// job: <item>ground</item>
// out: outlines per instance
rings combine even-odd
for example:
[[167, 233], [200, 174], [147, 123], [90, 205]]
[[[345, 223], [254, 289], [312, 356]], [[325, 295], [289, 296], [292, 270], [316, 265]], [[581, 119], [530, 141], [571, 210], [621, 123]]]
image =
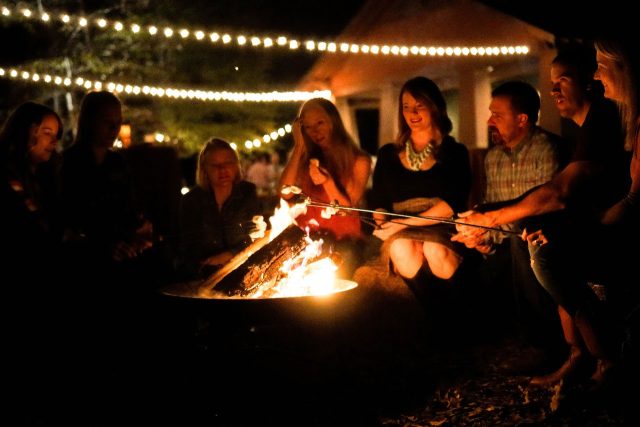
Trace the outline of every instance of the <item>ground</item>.
[[[580, 383], [539, 389], [528, 386], [529, 377], [512, 369], [518, 362], [524, 367], [532, 349], [520, 339], [485, 322], [480, 311], [444, 306], [429, 313], [402, 287], [402, 281], [384, 276], [376, 267], [359, 276], [360, 290], [322, 300], [314, 298], [273, 301], [198, 301], [163, 296], [129, 312], [125, 309], [108, 311], [118, 322], [97, 323], [68, 345], [64, 361], [37, 359], [40, 373], [31, 385], [22, 377], [20, 391], [12, 391], [17, 400], [13, 425], [101, 425], [316, 426], [478, 426], [513, 425], [613, 426], [633, 424], [637, 393], [623, 391], [621, 384], [635, 386], [635, 382], [622, 380], [597, 393], [587, 391]], [[378, 294], [367, 293], [367, 276], [384, 280], [388, 287]]]

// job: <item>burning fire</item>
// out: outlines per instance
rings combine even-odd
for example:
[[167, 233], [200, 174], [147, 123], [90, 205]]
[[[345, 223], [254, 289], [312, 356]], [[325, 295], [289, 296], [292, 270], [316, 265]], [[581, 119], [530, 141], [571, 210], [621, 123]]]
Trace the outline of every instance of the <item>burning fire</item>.
[[293, 223], [295, 219], [298, 215], [306, 213], [306, 204], [302, 203], [295, 204], [291, 206], [283, 199], [280, 199], [280, 206], [275, 208], [274, 213], [269, 219], [269, 223], [271, 224], [271, 229], [269, 235], [269, 242], [273, 241], [280, 233]]
[[289, 297], [309, 295], [325, 295], [335, 292], [334, 286], [336, 279], [335, 274], [337, 267], [330, 257], [326, 257], [316, 260], [322, 253], [323, 240], [313, 240], [307, 236], [306, 238], [307, 246], [297, 257], [286, 260], [280, 269], [282, 275], [273, 286], [269, 287], [265, 292], [260, 292], [254, 295], [255, 299], [266, 296], [271, 297]]
[[[273, 298], [318, 295], [326, 295], [353, 287], [343, 282], [355, 285], [355, 283], [337, 279], [336, 272], [338, 268], [329, 255], [322, 258], [323, 239], [315, 240], [310, 238], [307, 229], [306, 246], [302, 252], [296, 256], [285, 261], [280, 268], [280, 274], [274, 283], [265, 283], [256, 288], [260, 289], [249, 297], [254, 298]], [[300, 203], [290, 206], [285, 200], [281, 199], [280, 206], [276, 208], [269, 220], [271, 227], [268, 238], [269, 242], [273, 241], [278, 235], [295, 221], [295, 217], [306, 212], [306, 204]], [[255, 224], [260, 228], [265, 229], [259, 223], [265, 224], [261, 219]]]

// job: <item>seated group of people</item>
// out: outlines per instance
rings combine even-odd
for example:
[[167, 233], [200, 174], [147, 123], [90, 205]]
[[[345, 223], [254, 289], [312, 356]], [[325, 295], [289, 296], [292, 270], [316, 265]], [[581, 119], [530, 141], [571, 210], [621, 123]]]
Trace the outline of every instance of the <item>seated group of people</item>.
[[[598, 66], [595, 76], [604, 83], [604, 96], [623, 105], [621, 120], [612, 104], [599, 95], [593, 77], [595, 59], [573, 54], [560, 54], [551, 66], [552, 95], [561, 114], [581, 127], [569, 161], [562, 140], [536, 126], [541, 102], [535, 89], [524, 82], [509, 82], [493, 90], [488, 124], [495, 143], [485, 161], [487, 179], [486, 204], [466, 213], [472, 179], [468, 149], [451, 136], [452, 124], [439, 86], [424, 76], [405, 81], [398, 98], [398, 138], [379, 150], [367, 205], [363, 201], [373, 162], [348, 134], [333, 102], [319, 98], [304, 102], [293, 125], [294, 148], [280, 178], [280, 187], [296, 186], [313, 201], [368, 209], [372, 216], [339, 213], [327, 219], [320, 208], [311, 207], [295, 220], [298, 225], [325, 238], [343, 252], [347, 260], [340, 274], [348, 278], [360, 263], [365, 233], [360, 223], [368, 217], [376, 224], [372, 236], [384, 242], [380, 252], [393, 270], [422, 298], [430, 287], [460, 284], [474, 259], [489, 255], [505, 235], [525, 234], [511, 239], [519, 247], [522, 265], [532, 260], [531, 273], [556, 304], [570, 352], [567, 361], [554, 374], [534, 378], [533, 383], [548, 384], [566, 377], [589, 352], [597, 362], [592, 381], [603, 384], [615, 358], [608, 352], [600, 322], [599, 302], [588, 286], [589, 280], [619, 283], [638, 252], [623, 252], [621, 242], [636, 232], [639, 162], [638, 135], [639, 109], [637, 56], [631, 55], [624, 44], [604, 41], [596, 45]], [[13, 113], [0, 134], [3, 179], [6, 221], [2, 221], [12, 254], [9, 265], [29, 271], [29, 283], [46, 284], [47, 269], [28, 270], [24, 264], [35, 252], [53, 269], [57, 242], [78, 243], [77, 262], [93, 264], [101, 273], [143, 256], [155, 244], [153, 228], [134, 208], [127, 167], [120, 154], [110, 149], [123, 121], [119, 99], [107, 92], [92, 92], [83, 100], [75, 144], [65, 151], [59, 176], [55, 146], [62, 132], [61, 120], [54, 111], [38, 103], [25, 103]], [[207, 140], [198, 157], [195, 188], [182, 197], [180, 209], [180, 248], [177, 262], [185, 278], [206, 277], [250, 243], [254, 216], [262, 212], [255, 185], [241, 179], [237, 153], [222, 139]], [[630, 184], [621, 125], [625, 126], [628, 148], [632, 149]], [[61, 177], [61, 199], [57, 200], [57, 177]]]
[[[298, 225], [330, 239], [356, 261], [341, 274], [349, 276], [362, 261], [359, 257], [367, 211], [375, 224], [373, 236], [383, 241], [380, 255], [420, 298], [429, 298], [429, 288], [461, 283], [475, 258], [488, 257], [507, 235], [519, 270], [554, 302], [568, 350], [566, 361], [554, 373], [532, 378], [532, 385], [551, 385], [576, 372], [589, 357], [594, 363], [591, 381], [596, 388], [608, 381], [615, 359], [601, 302], [591, 288], [590, 283], [605, 283], [610, 290], [610, 298], [629, 314], [637, 304], [637, 291], [631, 288], [627, 277], [638, 250], [623, 249], [625, 239], [633, 240], [639, 227], [631, 219], [637, 218], [638, 170], [638, 87], [636, 61], [625, 44], [603, 40], [596, 45], [596, 56], [583, 49], [561, 52], [551, 65], [552, 96], [561, 115], [580, 127], [574, 145], [536, 125], [541, 101], [535, 89], [525, 82], [508, 82], [493, 89], [488, 124], [495, 145], [485, 159], [487, 182], [484, 204], [467, 211], [472, 177], [467, 149], [450, 135], [452, 126], [442, 92], [432, 80], [421, 76], [410, 79], [401, 88], [398, 101], [398, 138], [379, 150], [373, 176], [373, 186], [364, 203], [366, 186], [371, 170], [371, 158], [357, 147], [346, 131], [334, 104], [321, 98], [305, 102], [293, 126], [294, 149], [280, 179], [280, 186], [297, 186], [314, 201], [364, 209], [358, 215], [342, 212], [325, 219], [320, 208], [311, 207], [296, 221]], [[210, 257], [205, 263], [223, 263]]]

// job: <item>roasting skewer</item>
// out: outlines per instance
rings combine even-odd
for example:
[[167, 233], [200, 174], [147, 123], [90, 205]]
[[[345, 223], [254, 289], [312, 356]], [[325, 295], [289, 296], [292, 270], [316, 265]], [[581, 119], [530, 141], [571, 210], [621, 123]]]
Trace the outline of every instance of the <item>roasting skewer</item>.
[[399, 218], [407, 218], [424, 219], [442, 223], [480, 228], [489, 231], [494, 231], [506, 234], [521, 236], [521, 232], [494, 227], [465, 223], [454, 217], [445, 217], [418, 215], [403, 214], [384, 211], [376, 211], [367, 209], [343, 206], [336, 203], [326, 203], [313, 200], [308, 196], [301, 192], [299, 188], [295, 186], [284, 186], [282, 190], [282, 194], [294, 194], [297, 199], [302, 199], [300, 202], [304, 203], [308, 206], [319, 207], [351, 212], [378, 214]]

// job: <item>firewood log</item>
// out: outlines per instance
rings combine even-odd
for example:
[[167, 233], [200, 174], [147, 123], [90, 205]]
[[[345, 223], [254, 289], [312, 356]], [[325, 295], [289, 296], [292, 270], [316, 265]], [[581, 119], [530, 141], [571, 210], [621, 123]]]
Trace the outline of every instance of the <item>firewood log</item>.
[[270, 243], [268, 234], [263, 238], [258, 240], [238, 254], [213, 275], [202, 283], [199, 289], [199, 295], [203, 297], [211, 297], [217, 294], [222, 294], [229, 297], [246, 297], [257, 292], [263, 287], [273, 286], [279, 277], [281, 266], [285, 260], [295, 257], [306, 247], [305, 232], [295, 225], [290, 225]]

